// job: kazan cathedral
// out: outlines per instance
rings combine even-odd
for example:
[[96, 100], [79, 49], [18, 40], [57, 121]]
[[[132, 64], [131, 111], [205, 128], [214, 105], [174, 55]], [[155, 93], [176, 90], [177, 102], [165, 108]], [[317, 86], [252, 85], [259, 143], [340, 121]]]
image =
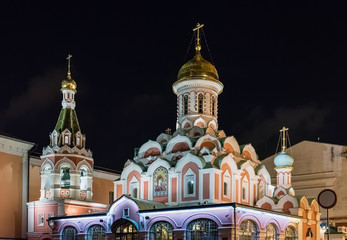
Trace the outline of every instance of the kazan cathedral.
[[282, 141], [282, 150], [274, 159], [277, 175], [276, 185], [271, 185], [271, 178], [266, 168], [259, 160], [255, 150], [251, 144], [240, 145], [234, 136], [228, 136], [218, 126], [218, 96], [223, 92], [223, 85], [219, 78], [216, 68], [202, 57], [199, 33], [202, 24], [196, 26], [195, 56], [181, 67], [178, 73], [177, 81], [173, 83], [173, 91], [177, 96], [177, 118], [176, 131], [172, 134], [169, 130], [159, 135], [156, 140], [150, 140], [137, 149], [133, 158], [125, 162], [120, 178], [114, 181], [114, 202], [109, 206], [92, 202], [92, 183], [93, 159], [90, 151], [85, 149], [85, 139], [80, 130], [75, 109], [76, 82], [72, 79], [69, 68], [67, 79], [62, 82], [63, 106], [57, 125], [51, 134], [49, 146], [43, 150], [41, 170], [41, 197], [39, 201], [28, 203], [29, 213], [28, 239], [122, 239], [181, 240], [216, 239], [223, 240], [250, 239], [283, 240], [322, 239], [320, 232], [320, 215], [318, 203], [315, 199], [308, 199], [304, 196], [296, 196], [291, 183], [291, 174], [294, 159], [286, 153], [286, 128], [281, 129]]

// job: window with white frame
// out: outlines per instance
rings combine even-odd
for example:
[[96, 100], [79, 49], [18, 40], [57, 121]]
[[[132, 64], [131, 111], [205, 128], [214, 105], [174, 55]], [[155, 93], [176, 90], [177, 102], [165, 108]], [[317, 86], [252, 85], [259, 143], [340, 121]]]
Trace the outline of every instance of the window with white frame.
[[247, 177], [244, 177], [242, 181], [242, 201], [248, 201], [248, 184], [249, 182]]
[[140, 197], [138, 196], [139, 188], [139, 183], [135, 177], [134, 176], [131, 182], [130, 181], [129, 190], [129, 195], [130, 193], [131, 197], [136, 198]]
[[258, 195], [258, 199], [260, 199], [264, 197], [265, 195], [265, 189], [266, 189], [264, 181], [261, 181], [259, 184]]
[[188, 95], [184, 95], [183, 100], [183, 114], [186, 115], [188, 114]]
[[60, 185], [62, 189], [69, 189], [70, 187], [70, 167], [66, 165], [65, 165], [60, 168]]
[[57, 134], [55, 131], [53, 134], [53, 145], [57, 145], [57, 138], [58, 140]]
[[38, 221], [37, 219], [38, 226], [44, 226], [44, 213], [39, 213], [38, 216]]
[[198, 97], [198, 113], [203, 113], [203, 104], [204, 98], [203, 94], [199, 94]]
[[69, 144], [69, 136], [68, 135], [64, 135], [64, 144]]
[[184, 177], [184, 197], [194, 197], [196, 192], [196, 175], [190, 168], [186, 173]]
[[223, 176], [223, 193], [224, 197], [226, 197], [230, 198], [230, 193], [231, 183], [231, 179], [230, 175], [228, 171], [226, 171]]
[[88, 171], [86, 167], [82, 167], [80, 171], [81, 172], [80, 175], [80, 190], [87, 190], [88, 188]]
[[51, 189], [51, 178], [50, 176], [52, 168], [51, 166], [47, 164], [46, 166], [45, 164], [42, 175], [44, 185], [44, 189], [47, 190], [47, 189]]

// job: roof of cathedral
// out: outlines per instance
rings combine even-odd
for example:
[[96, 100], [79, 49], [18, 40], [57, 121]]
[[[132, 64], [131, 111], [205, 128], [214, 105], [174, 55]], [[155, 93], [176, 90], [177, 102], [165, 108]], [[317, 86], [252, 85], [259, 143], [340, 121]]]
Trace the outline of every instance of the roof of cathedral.
[[182, 82], [192, 80], [208, 80], [217, 83], [221, 86], [220, 94], [223, 88], [223, 84], [219, 80], [218, 72], [213, 64], [203, 58], [200, 51], [201, 49], [199, 33], [200, 29], [205, 25], [200, 25], [198, 22], [196, 28], [192, 30], [197, 32], [196, 40], [195, 55], [193, 58], [182, 66], [178, 73], [177, 80], [173, 85], [174, 92], [176, 93], [175, 88], [176, 85]]
[[209, 62], [203, 58], [200, 52], [201, 51], [196, 51], [195, 56], [189, 61], [183, 65], [179, 71], [176, 84], [179, 82], [186, 80], [197, 79], [203, 79], [208, 80], [215, 81], [221, 84], [223, 83], [219, 82], [219, 77], [216, 68]]
[[77, 85], [75, 81], [71, 78], [71, 74], [68, 73], [67, 79], [63, 80], [61, 84], [61, 90], [71, 90], [76, 92]]
[[63, 132], [66, 128], [67, 129], [73, 134], [78, 133], [76, 132], [81, 131], [80, 128], [76, 112], [74, 109], [68, 108], [63, 108], [60, 113], [58, 119], [57, 123], [55, 127], [55, 130], [59, 133]]
[[274, 163], [276, 167], [291, 167], [293, 165], [294, 159], [284, 151], [281, 152], [281, 153], [277, 155], [274, 159]]
[[[149, 141], [142, 146], [141, 148], [147, 144], [149, 144], [148, 149], [156, 146], [154, 145], [159, 143], [156, 147], [160, 147], [159, 152], [155, 155], [147, 155], [146, 157], [144, 152], [140, 153], [137, 150], [135, 157], [127, 161], [124, 166], [125, 168], [131, 163], [138, 165], [145, 173], [150, 165], [159, 159], [168, 162], [170, 166], [175, 167], [179, 160], [183, 157], [189, 155], [196, 157], [196, 159], [200, 161], [203, 169], [212, 168], [220, 169], [223, 159], [232, 154], [238, 169], [241, 169], [242, 165], [250, 160], [250, 162], [256, 173], [263, 167], [256, 153], [254, 153], [255, 159], [250, 158], [243, 155], [243, 150], [247, 151], [246, 146], [252, 146], [249, 144], [240, 147], [240, 152], [236, 151], [232, 153], [222, 147], [227, 138], [227, 137], [218, 138], [218, 131], [215, 136], [208, 134], [199, 135], [194, 137], [188, 137], [193, 128], [189, 130], [177, 131], [173, 134], [173, 137], [168, 141], [159, 142], [159, 136], [156, 141]], [[173, 152], [171, 148], [167, 149], [171, 141], [175, 145], [179, 143], [187, 141], [191, 147]], [[210, 149], [202, 146], [198, 146], [195, 144], [201, 144], [208, 140], [212, 143], [212, 139], [214, 139], [215, 149]], [[204, 134], [207, 129], [201, 129]], [[183, 136], [187, 138], [182, 138]]]
[[158, 202], [147, 200], [140, 199], [134, 198], [128, 195], [123, 195], [126, 197], [136, 202], [139, 207], [140, 210], [146, 210], [160, 208], [165, 208], [168, 206], [164, 203]]

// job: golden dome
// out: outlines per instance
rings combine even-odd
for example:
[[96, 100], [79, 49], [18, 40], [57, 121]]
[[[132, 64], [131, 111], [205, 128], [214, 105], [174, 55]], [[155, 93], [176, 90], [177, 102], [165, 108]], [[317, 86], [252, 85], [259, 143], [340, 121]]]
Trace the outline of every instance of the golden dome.
[[204, 59], [201, 55], [200, 50], [197, 49], [194, 58], [189, 61], [183, 65], [179, 71], [176, 84], [179, 82], [181, 82], [186, 80], [199, 79], [209, 80], [219, 82], [219, 77], [216, 68], [209, 62]]
[[71, 74], [68, 73], [67, 78], [67, 79], [62, 81], [61, 86], [62, 87], [61, 90], [71, 90], [76, 92], [77, 85], [75, 81], [71, 78]]

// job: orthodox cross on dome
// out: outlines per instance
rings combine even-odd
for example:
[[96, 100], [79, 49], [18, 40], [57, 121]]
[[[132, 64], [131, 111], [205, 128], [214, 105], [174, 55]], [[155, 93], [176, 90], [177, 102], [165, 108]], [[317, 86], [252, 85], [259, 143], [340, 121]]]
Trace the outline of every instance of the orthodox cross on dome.
[[166, 134], [171, 135], [171, 130], [172, 129], [168, 128], [165, 130]]
[[68, 60], [68, 77], [71, 77], [70, 65], [70, 61], [72, 60], [70, 60], [72, 57], [71, 53], [70, 55], [69, 53], [66, 59]]
[[283, 127], [280, 131], [282, 134], [282, 152], [284, 152], [286, 148], [286, 131], [290, 130], [288, 129], [290, 128]]
[[193, 29], [193, 31], [197, 31], [196, 44], [196, 50], [199, 50], [197, 51], [201, 50], [200, 39], [200, 33], [199, 35], [200, 31], [200, 27], [201, 28], [205, 25], [203, 24], [197, 23], [196, 28]]

